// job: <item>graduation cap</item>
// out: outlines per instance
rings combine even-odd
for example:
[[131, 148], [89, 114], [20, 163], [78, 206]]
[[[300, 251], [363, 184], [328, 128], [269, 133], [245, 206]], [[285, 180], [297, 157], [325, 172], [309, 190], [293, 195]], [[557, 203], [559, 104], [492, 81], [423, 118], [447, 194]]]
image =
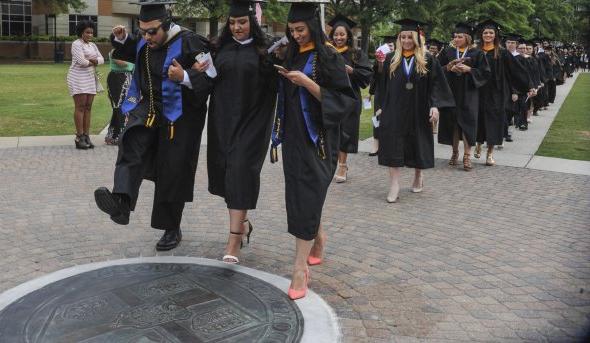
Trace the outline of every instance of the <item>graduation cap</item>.
[[166, 6], [167, 5], [176, 3], [176, 1], [160, 0], [140, 0], [136, 2], [130, 2], [129, 4], [141, 5], [139, 16], [138, 20], [142, 21], [147, 22], [155, 20], [167, 18], [169, 14], [168, 13]]
[[426, 42], [428, 46], [429, 46], [433, 45], [438, 47], [440, 51], [440, 49], [445, 45], [445, 43], [439, 40], [435, 39], [430, 39]]
[[329, 25], [333, 28], [341, 25], [346, 27], [349, 29], [351, 29], [357, 26], [356, 22], [343, 15], [339, 14], [338, 14], [327, 24]]
[[229, 16], [234, 17], [242, 17], [256, 14], [256, 8], [255, 4], [258, 2], [263, 2], [263, 0], [232, 0], [229, 11]]
[[492, 29], [496, 31], [497, 32], [499, 32], [501, 28], [500, 24], [491, 19], [486, 19], [477, 25], [477, 29], [480, 31], [482, 31], [486, 29]]
[[457, 23], [454, 28], [453, 33], [460, 33], [467, 34], [471, 36], [473, 35], [473, 27], [471, 24], [460, 22], [462, 23]]
[[288, 22], [294, 23], [295, 22], [306, 21], [312, 19], [317, 18], [319, 13], [319, 5], [329, 3], [329, 0], [279, 0], [279, 2], [286, 3], [292, 3], [288, 15]]
[[383, 38], [384, 42], [387, 43], [393, 42], [397, 41], [398, 36], [397, 34], [395, 35], [383, 35], [378, 37]]
[[401, 26], [400, 32], [405, 31], [410, 31], [419, 32], [423, 31], [423, 28], [428, 24], [419, 21], [407, 18], [397, 20], [393, 22]]
[[523, 37], [521, 35], [514, 33], [505, 33], [503, 36], [505, 41], [507, 40], [519, 42]]

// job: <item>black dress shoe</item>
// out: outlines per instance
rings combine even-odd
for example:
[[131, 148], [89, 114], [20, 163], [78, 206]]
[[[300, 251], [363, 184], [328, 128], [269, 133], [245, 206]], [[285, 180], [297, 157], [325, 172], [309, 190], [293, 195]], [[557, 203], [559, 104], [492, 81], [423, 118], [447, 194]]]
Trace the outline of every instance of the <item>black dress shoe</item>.
[[513, 140], [511, 135], [507, 136], [505, 140], [507, 141], [505, 142], [513, 142]]
[[106, 213], [110, 215], [111, 220], [118, 224], [122, 225], [126, 225], [129, 223], [130, 209], [129, 202], [120, 195], [111, 193], [106, 187], [101, 187], [96, 189], [94, 193], [96, 203], [99, 209]]
[[164, 234], [158, 242], [156, 246], [156, 251], [166, 251], [171, 250], [177, 247], [182, 239], [182, 234], [180, 229], [176, 230], [166, 230]]
[[372, 157], [373, 157], [378, 155], [378, 151], [377, 151], [373, 153], [369, 153], [369, 156]]

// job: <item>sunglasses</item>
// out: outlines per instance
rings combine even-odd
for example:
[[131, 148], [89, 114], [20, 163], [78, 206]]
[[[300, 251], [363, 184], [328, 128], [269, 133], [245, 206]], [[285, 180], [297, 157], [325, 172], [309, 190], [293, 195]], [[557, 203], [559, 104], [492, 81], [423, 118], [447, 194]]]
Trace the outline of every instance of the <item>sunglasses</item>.
[[139, 30], [138, 31], [141, 36], [149, 35], [150, 36], [156, 35], [159, 30], [163, 25], [163, 23], [157, 27], [144, 30], [144, 29], [139, 28]]

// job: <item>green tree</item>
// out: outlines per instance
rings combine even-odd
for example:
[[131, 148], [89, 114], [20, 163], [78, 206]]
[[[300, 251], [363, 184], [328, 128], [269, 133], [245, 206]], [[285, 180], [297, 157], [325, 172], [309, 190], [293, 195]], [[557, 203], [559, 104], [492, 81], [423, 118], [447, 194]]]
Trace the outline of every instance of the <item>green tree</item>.
[[361, 48], [364, 52], [368, 52], [369, 40], [373, 27], [380, 23], [387, 22], [391, 20], [394, 9], [397, 7], [399, 0], [331, 0], [331, 12], [335, 14], [338, 13], [348, 16], [358, 22], [361, 29]]
[[36, 5], [42, 6], [48, 14], [52, 14], [67, 13], [70, 7], [76, 11], [80, 11], [86, 8], [85, 1], [81, 0], [33, 0], [33, 3]]
[[531, 26], [536, 28], [536, 24], [534, 22], [534, 18], [540, 18], [540, 34], [554, 40], [567, 40], [570, 38], [574, 25], [574, 9], [571, 4], [572, 1], [568, 0], [535, 0], [535, 8], [534, 12], [530, 17], [530, 22]]

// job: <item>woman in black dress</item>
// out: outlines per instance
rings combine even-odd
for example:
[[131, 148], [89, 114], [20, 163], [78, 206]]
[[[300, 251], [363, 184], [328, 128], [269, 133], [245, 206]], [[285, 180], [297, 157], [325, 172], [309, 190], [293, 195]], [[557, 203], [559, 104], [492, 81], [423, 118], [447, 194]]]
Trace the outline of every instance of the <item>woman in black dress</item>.
[[268, 149], [275, 105], [278, 75], [267, 52], [267, 43], [255, 16], [254, 1], [241, 1], [235, 0], [231, 6], [228, 20], [218, 42], [218, 49], [214, 62], [218, 74], [214, 81], [214, 89], [209, 108], [207, 162], [210, 193], [223, 197], [229, 210], [230, 232], [223, 262], [232, 264], [239, 263], [238, 255], [245, 234], [248, 242], [253, 227], [247, 219], [247, 211], [256, 208], [260, 187], [260, 174]]
[[447, 80], [454, 96], [456, 106], [451, 109], [446, 109], [442, 111], [439, 122], [438, 143], [453, 146], [453, 152], [448, 165], [457, 166], [459, 142], [462, 138], [464, 147], [463, 166], [464, 170], [469, 172], [472, 168], [471, 159], [471, 148], [475, 145], [478, 124], [479, 102], [479, 90], [487, 81], [490, 75], [490, 70], [484, 54], [472, 44], [473, 29], [469, 24], [460, 23], [455, 26], [452, 45], [445, 49], [438, 57], [441, 65], [445, 70]]
[[356, 26], [355, 22], [341, 15], [337, 15], [329, 24], [332, 28], [329, 38], [338, 52], [342, 55], [346, 64], [346, 71], [349, 76], [350, 81], [358, 101], [357, 108], [346, 117], [341, 124], [338, 169], [334, 178], [337, 183], [342, 183], [347, 181], [347, 173], [349, 168], [347, 164], [347, 158], [349, 153], [357, 153], [358, 149], [360, 120], [362, 110], [361, 103], [362, 98], [361, 93], [361, 88], [366, 88], [371, 82], [373, 71], [366, 54], [359, 50], [353, 49], [353, 37], [351, 29]]
[[396, 22], [402, 25], [396, 46], [398, 47], [394, 54], [389, 54], [385, 60], [383, 72], [378, 75], [385, 89], [383, 109], [381, 116], [380, 133], [379, 164], [390, 168], [391, 184], [387, 200], [391, 204], [397, 201], [400, 188], [399, 184], [400, 168], [405, 166], [416, 169], [412, 190], [415, 194], [423, 191], [423, 169], [434, 168], [434, 143], [431, 124], [439, 118], [439, 108], [454, 106], [453, 95], [446, 81], [444, 73], [436, 58], [426, 51], [419, 35], [420, 23], [409, 19], [404, 19]]
[[504, 133], [507, 116], [505, 108], [508, 101], [508, 94], [518, 93], [525, 97], [528, 92], [531, 97], [532, 84], [525, 67], [513, 54], [500, 46], [499, 25], [492, 20], [486, 20], [479, 25], [480, 43], [479, 47], [486, 57], [491, 73], [490, 79], [479, 91], [479, 109], [477, 137], [477, 143], [474, 155], [475, 159], [480, 157], [483, 143], [487, 142], [487, 149], [486, 166], [494, 166], [496, 163], [493, 157], [494, 146], [503, 144]]
[[289, 12], [287, 34], [289, 41], [284, 67], [279, 68], [281, 80], [273, 137], [272, 157], [276, 162], [278, 145], [283, 144], [282, 149], [288, 230], [296, 239], [296, 256], [289, 293], [291, 300], [305, 297], [309, 278], [308, 263], [312, 265], [321, 263], [325, 239], [321, 224], [322, 211], [328, 188], [334, 175], [338, 159], [339, 139], [339, 124], [357, 105], [357, 100], [347, 75], [344, 60], [334, 48], [326, 45], [326, 39], [320, 25], [318, 2], [310, 3], [293, 3]]

